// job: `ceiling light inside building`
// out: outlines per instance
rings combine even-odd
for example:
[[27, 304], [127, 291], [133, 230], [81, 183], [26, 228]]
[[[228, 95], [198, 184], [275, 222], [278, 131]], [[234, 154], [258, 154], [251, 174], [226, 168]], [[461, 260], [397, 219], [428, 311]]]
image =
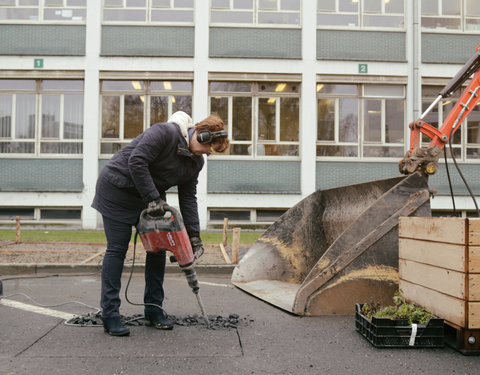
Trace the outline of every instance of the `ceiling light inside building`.
[[136, 90], [141, 90], [142, 88], [142, 86], [139, 81], [131, 81], [132, 87]]

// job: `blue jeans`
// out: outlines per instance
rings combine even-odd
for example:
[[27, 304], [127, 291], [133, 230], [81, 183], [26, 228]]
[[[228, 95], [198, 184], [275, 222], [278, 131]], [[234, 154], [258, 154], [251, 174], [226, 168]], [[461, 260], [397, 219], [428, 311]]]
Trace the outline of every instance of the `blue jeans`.
[[[121, 222], [105, 216], [103, 216], [104, 229], [107, 240], [107, 249], [103, 260], [102, 273], [101, 301], [102, 313], [103, 318], [120, 316], [119, 310], [121, 302], [119, 294], [121, 287], [121, 277], [125, 258], [132, 232], [132, 225]], [[145, 271], [145, 280], [144, 303], [151, 303], [162, 306], [164, 295], [163, 285], [166, 259], [166, 252], [160, 252], [158, 253], [147, 253]], [[159, 311], [159, 309], [153, 306], [145, 306], [145, 312], [152, 313]]]

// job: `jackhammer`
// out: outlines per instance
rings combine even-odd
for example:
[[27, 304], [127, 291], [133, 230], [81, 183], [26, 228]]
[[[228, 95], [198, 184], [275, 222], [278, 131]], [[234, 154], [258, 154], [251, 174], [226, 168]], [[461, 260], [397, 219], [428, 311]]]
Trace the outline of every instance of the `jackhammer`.
[[199, 285], [194, 266], [196, 258], [193, 252], [189, 237], [183, 222], [180, 212], [171, 206], [164, 205], [165, 213], [160, 216], [154, 216], [158, 213], [147, 213], [147, 209], [143, 210], [141, 214], [136, 228], [146, 252], [157, 253], [161, 251], [171, 251], [186, 277], [188, 284], [192, 290], [196, 297], [207, 326], [209, 325], [209, 321], [199, 293]]

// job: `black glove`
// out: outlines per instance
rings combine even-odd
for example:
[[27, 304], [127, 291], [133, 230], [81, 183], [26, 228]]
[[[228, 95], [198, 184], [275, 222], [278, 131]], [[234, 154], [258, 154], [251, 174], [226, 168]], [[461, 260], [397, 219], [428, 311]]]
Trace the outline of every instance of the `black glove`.
[[161, 216], [165, 215], [165, 208], [168, 204], [162, 199], [160, 197], [149, 203], [147, 209], [147, 214], [155, 213]]
[[192, 236], [191, 238], [190, 236], [190, 241], [194, 255], [194, 258], [197, 259], [204, 254], [204, 249], [202, 241], [199, 236]]

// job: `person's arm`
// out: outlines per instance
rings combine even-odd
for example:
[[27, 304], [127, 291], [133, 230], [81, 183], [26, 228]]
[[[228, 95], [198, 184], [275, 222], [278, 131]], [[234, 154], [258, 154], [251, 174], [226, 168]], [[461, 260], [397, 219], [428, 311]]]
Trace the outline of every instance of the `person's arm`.
[[197, 190], [197, 182], [198, 184], [197, 176], [187, 183], [178, 185], [178, 196], [180, 209], [184, 222], [186, 229], [190, 236], [195, 235], [199, 236], [200, 229], [200, 225], [198, 212], [197, 197], [196, 198]]
[[196, 196], [198, 179], [196, 177], [189, 182], [178, 186], [178, 191], [180, 208], [185, 225], [196, 260], [204, 253], [204, 249], [202, 241], [200, 237], [200, 226], [198, 212], [197, 196]]

